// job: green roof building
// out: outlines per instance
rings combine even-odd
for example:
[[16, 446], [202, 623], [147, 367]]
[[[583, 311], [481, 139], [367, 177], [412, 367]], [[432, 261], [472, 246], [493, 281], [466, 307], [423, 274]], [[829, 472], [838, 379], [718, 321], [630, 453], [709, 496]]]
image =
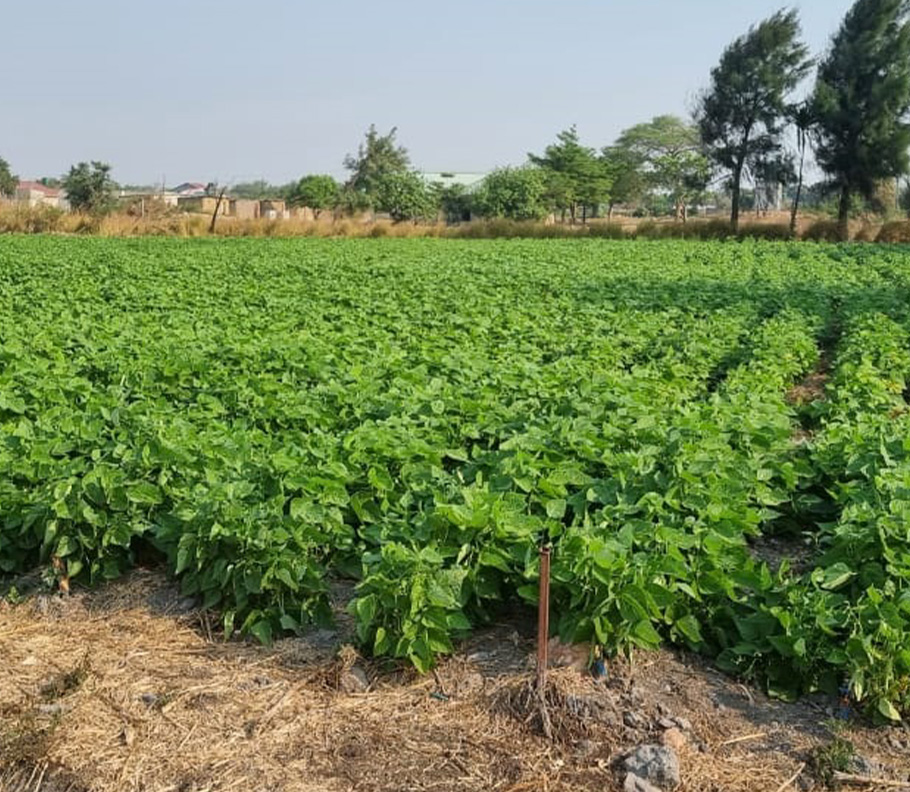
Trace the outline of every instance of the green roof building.
[[468, 194], [476, 190], [487, 174], [483, 173], [434, 172], [419, 172], [419, 176], [428, 184], [438, 183], [446, 186], [459, 185], [463, 187]]

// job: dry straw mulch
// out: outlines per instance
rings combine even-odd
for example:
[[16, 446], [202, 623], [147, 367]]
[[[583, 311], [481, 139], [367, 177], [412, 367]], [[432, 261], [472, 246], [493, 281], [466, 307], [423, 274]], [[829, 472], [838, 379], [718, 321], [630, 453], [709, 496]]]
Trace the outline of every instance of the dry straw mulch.
[[[621, 789], [614, 763], [628, 747], [661, 740], [660, 716], [668, 713], [692, 721], [686, 742], [680, 749], [684, 790], [746, 792], [777, 789], [798, 771], [807, 753], [822, 737], [823, 713], [806, 705], [796, 709], [773, 703], [698, 664], [663, 653], [639, 656], [637, 664], [613, 664], [606, 684], [570, 667], [551, 671], [548, 701], [554, 740], [542, 738], [527, 656], [533, 647], [509, 628], [490, 631], [427, 676], [366, 664], [349, 651], [337, 654], [305, 640], [283, 640], [271, 648], [210, 640], [200, 613], [175, 615], [158, 606], [169, 584], [157, 573], [140, 571], [95, 593], [78, 592], [69, 598], [39, 597], [19, 606], [0, 605], [0, 789], [4, 792], [247, 791], [303, 792], [429, 790], [518, 792]], [[368, 690], [349, 685], [353, 662], [367, 672]], [[630, 711], [641, 719], [634, 729], [623, 724]]]

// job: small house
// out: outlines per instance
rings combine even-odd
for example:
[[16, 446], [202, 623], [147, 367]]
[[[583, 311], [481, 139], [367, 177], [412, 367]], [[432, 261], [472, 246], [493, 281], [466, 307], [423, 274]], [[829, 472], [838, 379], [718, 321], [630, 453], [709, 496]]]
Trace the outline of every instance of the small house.
[[264, 199], [259, 202], [260, 210], [260, 216], [264, 218], [273, 219], [287, 219], [291, 216], [286, 207], [286, 201], [279, 199]]
[[39, 182], [31, 181], [20, 181], [17, 186], [15, 194], [15, 200], [30, 207], [46, 206], [63, 209], [68, 208], [63, 191], [58, 188], [49, 187]]
[[260, 201], [252, 199], [246, 199], [232, 198], [229, 202], [229, 216], [241, 219], [255, 219], [260, 217]]
[[224, 216], [228, 214], [230, 206], [230, 201], [226, 199], [222, 199], [219, 207], [218, 197], [202, 195], [203, 196], [185, 197], [178, 197], [177, 202], [177, 206], [180, 211], [192, 213], [199, 213], [209, 215], [214, 215], [217, 206], [219, 216]]

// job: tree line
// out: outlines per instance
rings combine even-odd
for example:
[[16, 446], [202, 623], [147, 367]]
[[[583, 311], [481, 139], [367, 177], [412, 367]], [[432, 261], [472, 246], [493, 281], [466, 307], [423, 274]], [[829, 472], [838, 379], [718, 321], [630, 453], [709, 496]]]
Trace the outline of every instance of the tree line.
[[[797, 10], [783, 9], [748, 29], [725, 48], [688, 120], [665, 114], [624, 130], [613, 143], [598, 149], [582, 143], [575, 125], [563, 130], [542, 153], [529, 153], [524, 165], [494, 169], [476, 188], [430, 183], [413, 168], [407, 149], [397, 142], [397, 128], [382, 135], [371, 125], [357, 151], [343, 159], [348, 177], [343, 183], [326, 174], [311, 174], [280, 188], [261, 182], [234, 186], [231, 192], [239, 197], [281, 197], [320, 213], [372, 210], [388, 214], [395, 221], [419, 221], [444, 215], [451, 220], [473, 217], [537, 220], [554, 213], [566, 222], [585, 222], [592, 213], [612, 216], [615, 206], [631, 207], [648, 214], [672, 213], [684, 223], [692, 206], [719, 194], [729, 196], [730, 222], [735, 232], [746, 202], [768, 205], [784, 194], [791, 200], [791, 230], [795, 230], [798, 209], [807, 196], [834, 196], [841, 237], [846, 239], [851, 208], [860, 200], [875, 205], [884, 182], [907, 176], [910, 171], [910, 0], [857, 0], [847, 13], [824, 54], [814, 59], [803, 41]], [[114, 184], [107, 164], [97, 162], [76, 164], [61, 181], [73, 208], [100, 212], [111, 206]], [[808, 190], [803, 183], [808, 158], [813, 156], [825, 179]], [[6, 162], [0, 159], [0, 196], [14, 191], [16, 182]], [[910, 190], [904, 204], [910, 208]]]
[[[371, 207], [389, 213], [393, 219], [420, 219], [440, 210], [454, 219], [467, 214], [525, 220], [556, 213], [574, 223], [605, 207], [609, 216], [617, 205], [663, 204], [684, 222], [691, 205], [706, 199], [710, 186], [721, 186], [729, 193], [731, 226], [737, 231], [743, 206], [745, 180], [752, 184], [752, 203], [773, 204], [775, 194], [791, 198], [791, 231], [795, 231], [798, 209], [806, 193], [803, 182], [809, 152], [826, 178], [811, 192], [835, 197], [839, 232], [846, 239], [851, 208], [859, 200], [875, 206], [884, 182], [907, 176], [910, 171], [910, 0], [858, 0], [847, 13], [822, 57], [813, 58], [803, 40], [797, 10], [784, 8], [749, 29], [726, 47], [697, 100], [690, 122], [667, 114], [624, 130], [614, 143], [599, 150], [582, 144], [575, 126], [562, 131], [541, 154], [529, 153], [525, 166], [495, 169], [470, 195], [461, 187], [427, 184], [410, 167], [407, 151], [395, 142], [396, 129], [383, 136], [371, 127], [357, 154], [344, 159], [351, 176], [343, 185], [326, 176], [307, 176], [291, 189], [289, 196], [319, 210], [342, 206], [351, 209]], [[910, 189], [903, 199], [904, 208], [910, 207]]]

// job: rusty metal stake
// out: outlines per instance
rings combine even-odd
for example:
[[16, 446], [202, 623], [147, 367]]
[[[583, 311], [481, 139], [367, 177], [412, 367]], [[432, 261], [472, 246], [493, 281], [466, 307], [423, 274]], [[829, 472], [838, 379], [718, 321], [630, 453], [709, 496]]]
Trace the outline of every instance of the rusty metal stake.
[[546, 684], [546, 675], [548, 663], [549, 604], [550, 576], [550, 561], [551, 549], [543, 546], [540, 551], [539, 607], [538, 620], [537, 682], [538, 693], [543, 696]]

